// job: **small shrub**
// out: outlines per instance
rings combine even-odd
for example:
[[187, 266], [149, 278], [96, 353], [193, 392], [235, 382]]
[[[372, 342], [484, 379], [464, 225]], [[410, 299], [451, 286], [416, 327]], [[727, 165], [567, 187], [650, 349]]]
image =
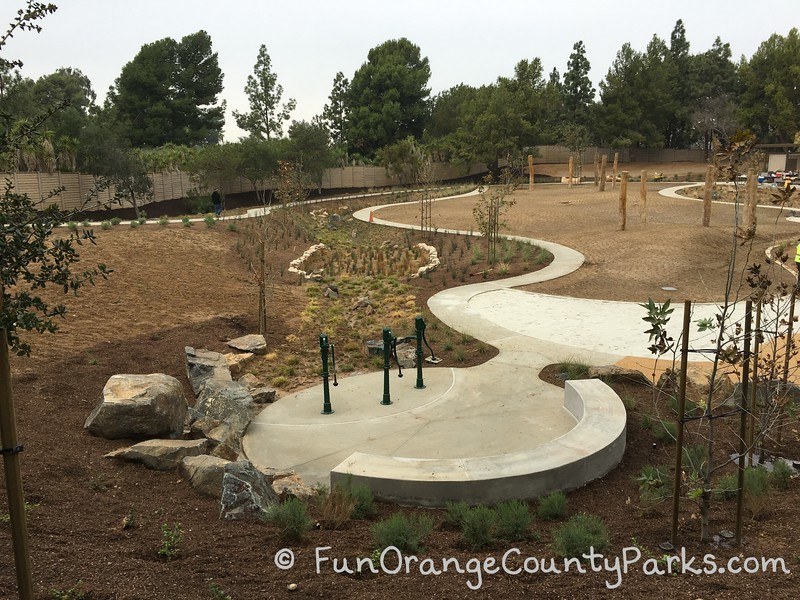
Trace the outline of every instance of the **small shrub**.
[[137, 220], [139, 224], [144, 224], [148, 221], [147, 220], [146, 216], [142, 215]]
[[212, 581], [209, 585], [209, 592], [213, 600], [233, 600], [233, 597], [220, 587], [219, 585]]
[[560, 491], [555, 491], [541, 498], [539, 502], [537, 513], [539, 517], [545, 520], [553, 520], [564, 517], [566, 513], [566, 497], [564, 493]]
[[683, 463], [686, 469], [693, 477], [697, 478], [701, 477], [706, 464], [707, 450], [703, 444], [694, 444], [696, 445], [684, 446], [683, 451]]
[[677, 426], [675, 423], [668, 421], [659, 421], [658, 423], [654, 424], [652, 430], [654, 439], [659, 442], [664, 443], [674, 443], [677, 438]]
[[82, 586], [82, 581], [78, 581], [75, 586], [67, 590], [63, 591], [53, 589], [51, 592], [51, 596], [53, 600], [85, 600], [90, 597], [79, 588]]
[[170, 560], [179, 554], [183, 538], [183, 531], [181, 525], [176, 522], [171, 529], [165, 522], [162, 526], [162, 542], [157, 554], [166, 560]]
[[464, 501], [452, 502], [454, 501], [446, 501], [445, 506], [446, 512], [443, 521], [443, 525], [451, 527], [455, 529], [461, 529], [463, 526], [465, 514], [470, 510], [468, 503]]
[[751, 513], [754, 519], [758, 519], [765, 515], [769, 508], [769, 483], [770, 477], [768, 471], [762, 466], [752, 467], [745, 469], [744, 476], [744, 503], [746, 507]]
[[82, 227], [86, 228], [90, 227], [90, 222], [87, 220], [83, 220], [81, 224]]
[[482, 549], [491, 543], [493, 539], [493, 534], [496, 518], [495, 511], [488, 507], [480, 505], [469, 509], [464, 516], [462, 528], [462, 540], [468, 548], [474, 551]]
[[336, 486], [330, 491], [325, 493], [320, 504], [320, 520], [326, 528], [335, 530], [343, 527], [350, 519], [354, 511], [355, 501], [346, 489], [340, 486]]
[[735, 473], [731, 473], [720, 478], [713, 492], [713, 496], [718, 500], [729, 500], [735, 498], [738, 490], [738, 475]]
[[69, 230], [73, 232], [76, 232], [78, 227], [78, 223], [74, 221], [68, 221], [66, 225]]
[[229, 231], [236, 232], [238, 228], [236, 222], [232, 221], [231, 221], [227, 223], [227, 228]]
[[165, 216], [163, 216], [158, 219], [158, 222], [159, 226], [164, 227], [168, 226], [169, 222], [169, 219]]
[[107, 230], [111, 228], [112, 226], [111, 222], [106, 220], [101, 222], [101, 229], [103, 230]]
[[569, 359], [569, 360], [557, 363], [558, 369], [565, 375], [565, 379], [569, 380], [585, 378], [588, 375], [589, 365], [573, 359]]
[[138, 220], [131, 220], [130, 223], [130, 227], [133, 229], [135, 229], [139, 227], [140, 223], [140, 221]]
[[601, 519], [593, 515], [579, 514], [570, 519], [554, 532], [553, 550], [562, 557], [574, 557], [579, 558], [592, 549], [597, 552], [602, 552], [609, 544], [608, 532]]
[[377, 546], [382, 550], [390, 546], [398, 548], [401, 552], [416, 553], [421, 550], [421, 542], [433, 530], [433, 521], [429, 516], [418, 514], [408, 517], [402, 513], [396, 513], [387, 519], [376, 523], [372, 528], [372, 535]]
[[646, 503], [657, 503], [669, 497], [672, 492], [672, 482], [667, 467], [657, 467], [650, 465], [646, 465], [634, 479], [638, 484], [641, 499]]
[[282, 388], [286, 386], [289, 382], [288, 377], [284, 375], [280, 375], [271, 379], [271, 384], [275, 387]]
[[281, 538], [285, 541], [298, 541], [303, 539], [307, 531], [311, 529], [313, 523], [308, 514], [306, 506], [303, 502], [296, 498], [292, 497], [282, 503], [277, 503], [270, 506], [265, 517], [266, 521], [276, 526], [280, 531]]
[[511, 500], [500, 503], [496, 507], [496, 534], [499, 539], [510, 541], [517, 541], [524, 540], [528, 535], [530, 526], [533, 519], [527, 503], [516, 500]]
[[377, 511], [374, 504], [374, 497], [371, 490], [368, 486], [362, 484], [358, 484], [351, 487], [349, 491], [354, 503], [352, 515], [353, 519], [365, 519], [374, 516]]
[[776, 460], [773, 464], [773, 468], [770, 474], [770, 484], [776, 489], [781, 490], [785, 490], [789, 488], [791, 478], [793, 471], [786, 461], [782, 460]]
[[458, 348], [455, 353], [455, 358], [457, 362], [462, 362], [466, 359], [466, 355], [464, 350], [462, 348]]
[[209, 215], [205, 217], [204, 218], [203, 220], [205, 223], [208, 228], [215, 226], [217, 221], [214, 216]]
[[114, 217], [110, 219], [110, 224], [111, 222], [112, 226], [116, 226], [120, 224], [122, 220], [120, 217]]
[[193, 225], [189, 217], [183, 217], [182, 220], [183, 226], [186, 227], [192, 227]]

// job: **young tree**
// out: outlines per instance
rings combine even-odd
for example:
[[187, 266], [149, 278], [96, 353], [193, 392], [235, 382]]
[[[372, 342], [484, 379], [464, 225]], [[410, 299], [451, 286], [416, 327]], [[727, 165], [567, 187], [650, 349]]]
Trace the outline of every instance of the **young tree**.
[[405, 38], [387, 41], [369, 51], [367, 60], [355, 73], [348, 90], [346, 111], [348, 116], [346, 135], [351, 151], [372, 157], [379, 148], [410, 136], [419, 138], [423, 132], [429, 112], [428, 106], [430, 70], [428, 58], [422, 58], [420, 48]]
[[280, 105], [284, 87], [277, 83], [277, 74], [272, 72], [271, 59], [267, 51], [266, 47], [263, 43], [260, 47], [253, 75], [248, 76], [245, 88], [250, 108], [249, 112], [232, 111], [238, 126], [256, 138], [268, 140], [283, 137], [283, 122], [289, 120], [291, 111], [295, 109], [296, 103], [294, 99], [290, 99], [284, 104]]
[[194, 145], [219, 142], [224, 121], [225, 104], [216, 105], [218, 96], [222, 90], [223, 75], [219, 67], [217, 53], [212, 52], [211, 37], [203, 30], [184, 37], [179, 43], [170, 37], [143, 46], [131, 62], [127, 63], [109, 91], [105, 108], [120, 125], [123, 137], [134, 147], [157, 147], [168, 143]]
[[329, 103], [324, 106], [322, 114], [322, 119], [326, 126], [335, 145], [343, 145], [346, 138], [345, 134], [347, 117], [347, 98], [349, 87], [349, 80], [344, 76], [342, 72], [338, 72], [335, 76], [331, 93], [329, 97]]
[[315, 118], [311, 123], [304, 121], [294, 121], [288, 130], [289, 142], [287, 150], [287, 158], [298, 166], [303, 173], [307, 174], [310, 181], [317, 186], [318, 192], [321, 193], [322, 187], [322, 180], [325, 170], [333, 165], [334, 159], [328, 129], [319, 118]]

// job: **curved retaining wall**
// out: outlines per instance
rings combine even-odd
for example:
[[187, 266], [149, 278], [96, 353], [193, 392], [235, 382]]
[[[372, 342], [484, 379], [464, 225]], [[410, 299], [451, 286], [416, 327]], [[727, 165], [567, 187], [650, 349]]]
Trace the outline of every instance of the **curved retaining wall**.
[[441, 506], [447, 501], [466, 501], [471, 504], [490, 504], [509, 499], [532, 499], [554, 491], [575, 489], [606, 474], [618, 464], [624, 453], [626, 442], [626, 411], [617, 394], [599, 379], [565, 382], [564, 408], [574, 416], [577, 422], [575, 427], [559, 438], [522, 452], [484, 457], [452, 459], [421, 459], [354, 453], [331, 471], [331, 484], [351, 482], [367, 485], [376, 497], [398, 503], [427, 506]]

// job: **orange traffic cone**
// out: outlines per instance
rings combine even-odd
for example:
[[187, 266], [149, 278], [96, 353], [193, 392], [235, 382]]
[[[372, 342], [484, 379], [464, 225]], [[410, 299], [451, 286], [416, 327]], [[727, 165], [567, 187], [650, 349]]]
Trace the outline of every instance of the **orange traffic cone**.
[[373, 221], [373, 213], [374, 212], [370, 211], [369, 216], [369, 222], [372, 223]]

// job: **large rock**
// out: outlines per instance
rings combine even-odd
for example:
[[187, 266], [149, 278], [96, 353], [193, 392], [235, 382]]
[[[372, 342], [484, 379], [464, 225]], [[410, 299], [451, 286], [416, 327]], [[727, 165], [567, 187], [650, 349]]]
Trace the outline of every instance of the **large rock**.
[[259, 334], [250, 334], [231, 340], [227, 343], [229, 347], [248, 353], [261, 354], [267, 354], [267, 345], [264, 336]]
[[259, 519], [265, 516], [267, 510], [270, 505], [278, 501], [277, 496], [270, 486], [264, 474], [257, 469], [247, 460], [225, 464], [222, 486], [220, 517], [227, 520]]
[[416, 346], [408, 343], [401, 343], [396, 346], [397, 359], [402, 369], [413, 369], [416, 365]]
[[222, 493], [222, 484], [224, 473], [224, 468], [230, 461], [217, 457], [206, 455], [194, 456], [184, 458], [180, 463], [179, 470], [181, 476], [185, 478], [193, 488], [203, 495], [220, 498]]
[[230, 353], [224, 354], [230, 374], [239, 374], [245, 366], [251, 362], [256, 355], [253, 353], [250, 352], [246, 353]]
[[177, 468], [183, 459], [190, 456], [204, 455], [208, 448], [208, 441], [204, 439], [190, 440], [165, 440], [155, 439], [145, 441], [126, 448], [119, 449], [105, 455], [106, 458], [116, 458], [141, 463], [150, 468], [163, 471]]
[[208, 380], [225, 381], [232, 381], [232, 380], [226, 357], [220, 353], [207, 350], [191, 348], [187, 346], [185, 349], [186, 365], [187, 375], [193, 390], [196, 395], [200, 393]]
[[653, 383], [642, 372], [636, 369], [630, 369], [614, 365], [609, 365], [605, 366], [593, 366], [588, 369], [587, 374], [589, 378], [596, 378], [611, 382], [622, 383], [635, 383], [645, 385], [650, 385]]
[[111, 377], [103, 388], [102, 399], [86, 420], [84, 427], [92, 434], [110, 439], [165, 436], [176, 437], [182, 434], [188, 407], [181, 383], [176, 379], [165, 374], [133, 375], [119, 374]]
[[246, 373], [240, 377], [237, 381], [251, 390], [264, 386], [263, 381], [255, 375], [251, 373]]
[[277, 398], [277, 392], [273, 387], [264, 386], [250, 390], [255, 403], [260, 404], [273, 403]]
[[271, 485], [272, 489], [281, 501], [284, 501], [290, 497], [295, 497], [301, 500], [308, 500], [315, 496], [315, 491], [310, 487], [305, 484], [298, 474], [293, 473], [286, 476], [274, 479]]
[[196, 408], [207, 416], [230, 424], [239, 436], [243, 433], [250, 421], [252, 414], [251, 410], [254, 404], [253, 398], [248, 389], [240, 383], [231, 381], [221, 381], [209, 379], [198, 397]]

